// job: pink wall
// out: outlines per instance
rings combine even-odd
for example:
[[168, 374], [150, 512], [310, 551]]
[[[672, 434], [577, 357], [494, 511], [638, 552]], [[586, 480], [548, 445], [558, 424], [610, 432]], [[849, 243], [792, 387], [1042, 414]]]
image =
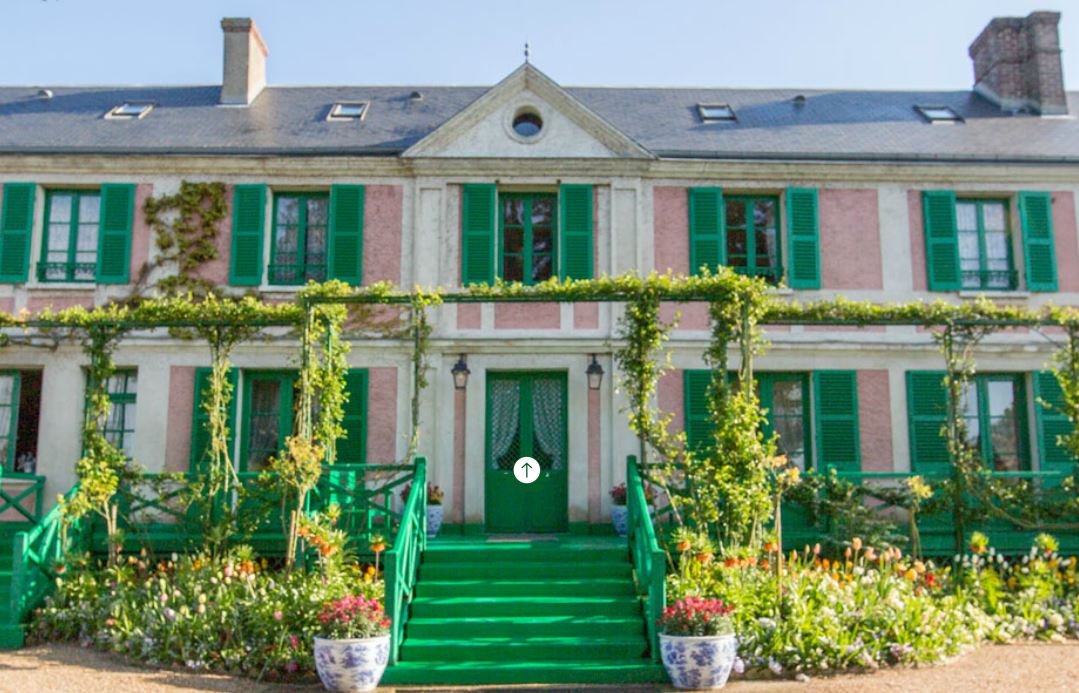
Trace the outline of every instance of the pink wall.
[[194, 409], [194, 367], [172, 366], [170, 370], [168, 400], [168, 418], [166, 440], [165, 470], [171, 472], [187, 472], [190, 465], [191, 440]]
[[401, 277], [402, 208], [403, 188], [398, 185], [368, 185], [365, 189], [364, 216], [363, 283], [369, 285], [379, 281], [390, 281], [399, 285]]
[[464, 522], [464, 510], [466, 462], [466, 430], [467, 426], [466, 407], [466, 390], [454, 390], [454, 455], [453, 466], [454, 470], [450, 512], [451, 522], [460, 524]]
[[653, 191], [654, 226], [654, 249], [655, 267], [659, 273], [663, 273], [669, 270], [676, 274], [689, 274], [688, 193], [685, 187], [655, 187]]
[[368, 414], [367, 431], [367, 464], [383, 464], [395, 462], [397, 458], [397, 367], [369, 368]]
[[870, 189], [820, 189], [819, 196], [821, 266], [822, 289], [883, 289], [877, 191]]
[[573, 305], [573, 317], [575, 329], [595, 329], [599, 327], [598, 304], [594, 303], [578, 303]]
[[0, 311], [10, 314], [13, 314], [14, 310], [14, 297], [9, 297], [7, 298], [0, 298]]
[[699, 302], [678, 304], [666, 302], [660, 305], [659, 318], [665, 322], [670, 322], [678, 315], [677, 329], [686, 330], [710, 330], [710, 322], [707, 304]]
[[559, 303], [538, 303], [534, 304], [514, 303], [500, 303], [494, 305], [494, 321], [496, 329], [559, 329], [561, 325], [561, 315]]
[[588, 512], [589, 522], [594, 524], [600, 522], [601, 506], [601, 467], [600, 452], [601, 444], [600, 391], [588, 389]]
[[479, 304], [466, 304], [460, 303], [456, 305], [457, 315], [457, 329], [480, 329], [482, 325], [482, 306]]
[[217, 253], [217, 257], [204, 263], [196, 270], [195, 275], [215, 285], [224, 286], [228, 284], [229, 268], [231, 248], [231, 234], [233, 197], [235, 186], [230, 184], [226, 186], [225, 196], [226, 212], [224, 218], [217, 224], [217, 233], [214, 243]]
[[659, 381], [657, 385], [657, 403], [661, 412], [665, 414], [669, 413], [673, 414], [670, 429], [671, 434], [684, 430], [684, 373], [682, 369], [671, 369]]
[[863, 471], [878, 471], [887, 472], [894, 471], [893, 460], [890, 402], [888, 372], [884, 370], [862, 370], [857, 373], [860, 446], [861, 452], [861, 463]]
[[911, 253], [913, 289], [917, 291], [927, 291], [927, 282], [925, 249], [924, 228], [921, 190], [908, 190], [908, 211], [910, 230]]
[[32, 313], [36, 313], [49, 306], [56, 311], [75, 306], [90, 308], [94, 307], [94, 296], [92, 291], [88, 293], [67, 294], [58, 296], [38, 295], [32, 294], [28, 297], [26, 308]]
[[152, 196], [153, 190], [152, 184], [143, 184], [136, 185], [136, 190], [130, 256], [130, 279], [132, 283], [137, 282], [140, 273], [147, 264], [149, 260], [150, 249], [152, 244], [152, 230], [146, 222], [144, 210], [146, 199]]
[[1079, 290], [1079, 238], [1077, 234], [1075, 198], [1073, 193], [1069, 191], [1052, 192], [1052, 215], [1055, 239], [1055, 248], [1058, 277], [1058, 287], [1060, 291], [1074, 292]]

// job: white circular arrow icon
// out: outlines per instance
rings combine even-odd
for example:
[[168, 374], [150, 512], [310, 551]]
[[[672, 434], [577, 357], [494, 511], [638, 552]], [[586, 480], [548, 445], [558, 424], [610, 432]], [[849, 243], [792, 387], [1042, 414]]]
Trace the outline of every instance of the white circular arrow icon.
[[522, 457], [515, 462], [513, 469], [514, 475], [517, 480], [524, 484], [530, 484], [538, 479], [540, 471], [540, 467], [537, 461], [531, 457]]

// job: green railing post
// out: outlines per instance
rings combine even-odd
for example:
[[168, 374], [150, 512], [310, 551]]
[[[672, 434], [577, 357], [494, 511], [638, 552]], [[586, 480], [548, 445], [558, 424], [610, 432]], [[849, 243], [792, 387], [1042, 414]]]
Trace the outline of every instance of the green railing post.
[[10, 609], [9, 614], [16, 624], [21, 620], [24, 595], [26, 589], [27, 565], [29, 542], [27, 532], [23, 531], [15, 534], [12, 549], [12, 573], [10, 589]]
[[645, 599], [646, 605], [644, 615], [651, 656], [654, 662], [660, 662], [660, 654], [658, 638], [658, 623], [665, 605], [666, 556], [657, 541], [652, 518], [649, 513], [642, 480], [635, 456], [627, 456], [627, 540], [633, 563], [637, 595]]

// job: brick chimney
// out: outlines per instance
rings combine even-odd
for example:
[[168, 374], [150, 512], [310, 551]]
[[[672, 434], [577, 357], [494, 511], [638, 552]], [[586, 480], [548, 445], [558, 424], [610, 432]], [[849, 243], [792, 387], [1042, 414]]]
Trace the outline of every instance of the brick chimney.
[[1067, 103], [1064, 85], [1058, 27], [1060, 16], [1059, 12], [1037, 11], [1025, 17], [999, 17], [992, 20], [970, 46], [969, 54], [973, 61], [975, 77], [974, 90], [1007, 111], [1032, 110], [1042, 115], [1067, 114]]
[[224, 40], [223, 81], [219, 102], [224, 105], [250, 105], [266, 85], [265, 64], [268, 50], [253, 20], [249, 18], [224, 18], [221, 22]]

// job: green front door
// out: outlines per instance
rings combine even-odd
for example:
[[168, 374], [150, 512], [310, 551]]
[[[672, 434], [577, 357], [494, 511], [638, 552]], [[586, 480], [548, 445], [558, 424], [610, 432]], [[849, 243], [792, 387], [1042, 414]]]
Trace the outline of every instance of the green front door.
[[[566, 373], [560, 372], [489, 372], [487, 379], [487, 405], [485, 475], [485, 517], [488, 532], [537, 533], [565, 532], [568, 528], [567, 419]], [[521, 457], [532, 457], [538, 462], [541, 472], [537, 480], [527, 485], [517, 481], [513, 472], [514, 463]]]

